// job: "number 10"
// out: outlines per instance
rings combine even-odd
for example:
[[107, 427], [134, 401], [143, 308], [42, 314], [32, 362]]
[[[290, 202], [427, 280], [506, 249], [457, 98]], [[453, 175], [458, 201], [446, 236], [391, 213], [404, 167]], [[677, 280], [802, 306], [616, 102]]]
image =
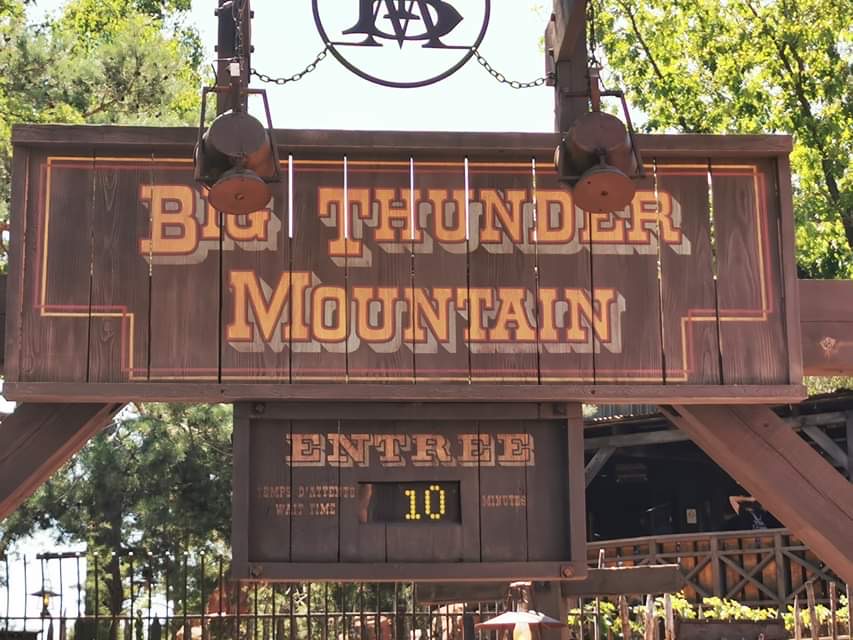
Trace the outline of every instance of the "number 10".
[[[423, 492], [423, 505], [425, 514], [432, 520], [439, 520], [446, 514], [446, 492], [438, 485], [432, 485]], [[409, 500], [409, 509], [405, 516], [406, 521], [415, 521], [423, 519], [418, 509], [418, 492], [413, 489], [408, 489], [404, 493]], [[434, 499], [434, 493], [437, 498], [437, 511], [435, 508]]]

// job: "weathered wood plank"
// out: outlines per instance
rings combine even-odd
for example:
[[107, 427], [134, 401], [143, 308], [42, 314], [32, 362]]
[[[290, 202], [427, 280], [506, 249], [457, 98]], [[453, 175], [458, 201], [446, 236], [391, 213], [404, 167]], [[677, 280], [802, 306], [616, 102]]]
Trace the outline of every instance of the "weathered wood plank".
[[[528, 529], [527, 507], [528, 503], [527, 476], [525, 467], [497, 467], [493, 448], [487, 456], [481, 456], [479, 467], [479, 509], [480, 533], [483, 561], [512, 561], [527, 557], [528, 549], [527, 533]], [[490, 421], [479, 421], [478, 426], [478, 436], [495, 443], [500, 434], [508, 431], [520, 431], [527, 423], [519, 421], [510, 424]]]
[[290, 560], [295, 563], [316, 562], [334, 563], [340, 561], [339, 517], [337, 507], [327, 508], [330, 502], [336, 505], [336, 500], [323, 499], [323, 488], [340, 487], [340, 473], [339, 464], [326, 464], [325, 453], [319, 443], [324, 442], [327, 434], [340, 432], [340, 420], [313, 421], [293, 420], [291, 424], [291, 442], [285, 448], [291, 460], [299, 456], [303, 459], [317, 457], [317, 466], [298, 466], [291, 463], [292, 508], [302, 515], [290, 518]]
[[592, 275], [591, 240], [588, 233], [590, 215], [575, 206], [571, 194], [558, 182], [551, 158], [539, 157], [536, 162], [536, 233], [535, 237], [538, 280], [539, 356], [541, 383], [592, 383], [594, 379], [593, 348], [583, 330], [577, 327], [575, 309], [567, 304], [567, 290], [571, 291], [575, 306], [593, 292]]
[[115, 398], [145, 401], [196, 402], [223, 402], [269, 400], [330, 400], [363, 402], [367, 401], [442, 402], [582, 402], [608, 404], [630, 404], [639, 401], [663, 404], [785, 404], [801, 402], [806, 396], [805, 387], [798, 385], [738, 385], [734, 396], [731, 387], [714, 385], [532, 385], [450, 385], [423, 383], [415, 385], [385, 385], [369, 384], [337, 385], [315, 384], [285, 385], [253, 383], [246, 384], [164, 383], [105, 383], [95, 384], [18, 382], [4, 385], [4, 397], [15, 401], [62, 402], [71, 398], [79, 402], [95, 402]]
[[[398, 155], [401, 147], [416, 157], [425, 155], [456, 158], [467, 156], [471, 159], [495, 159], [496, 155], [507, 160], [526, 160], [533, 156], [552, 154], [559, 141], [559, 133], [406, 132], [319, 130], [278, 130], [276, 137], [282, 141], [281, 150], [300, 155], [336, 151], [353, 153], [362, 148], [380, 155]], [[189, 158], [197, 140], [197, 129], [193, 127], [127, 127], [76, 125], [16, 125], [13, 129], [13, 144], [34, 147], [70, 148], [84, 144], [125, 148], [135, 146], [160, 153], [181, 152]], [[635, 139], [643, 155], [663, 157], [722, 157], [755, 158], [789, 154], [793, 147], [791, 135], [709, 135], [705, 134], [651, 135], [638, 134]]]
[[26, 259], [27, 265], [21, 334], [20, 379], [34, 381], [86, 381], [88, 372], [92, 195], [92, 155], [81, 154], [80, 159], [69, 160], [34, 153], [31, 157], [29, 205], [27, 213], [33, 233], [26, 235]]
[[220, 365], [221, 250], [218, 230], [210, 222], [207, 203], [193, 179], [192, 162], [156, 157], [152, 158], [151, 189], [146, 193], [151, 215], [151, 225], [148, 234], [140, 240], [139, 251], [150, 254], [151, 268], [149, 379], [167, 381], [176, 379], [218, 382]]
[[[681, 590], [685, 583], [681, 568], [676, 564], [651, 566], [600, 568], [590, 568], [586, 578], [578, 580], [564, 581], [560, 584], [563, 597], [623, 595], [634, 595], [645, 592], [658, 593], [675, 593]], [[416, 601], [423, 604], [440, 605], [459, 602], [480, 602], [502, 600], [509, 588], [509, 584], [495, 583], [456, 583], [452, 584], [431, 583], [416, 585]]]
[[532, 231], [534, 217], [532, 164], [528, 162], [508, 166], [494, 163], [469, 163], [469, 185], [471, 196], [471, 231], [468, 250], [469, 300], [469, 342], [472, 382], [538, 382], [538, 320], [536, 310], [536, 260], [534, 239]]
[[711, 242], [710, 194], [707, 165], [659, 163], [654, 168], [659, 195], [658, 212], [658, 238], [661, 244], [660, 256], [663, 339], [667, 384], [693, 383], [718, 384], [722, 383], [713, 252]]
[[141, 250], [139, 239], [147, 237], [150, 227], [153, 166], [151, 158], [120, 159], [96, 156], [94, 165], [93, 228], [97, 230], [92, 236], [92, 282], [89, 363], [89, 382], [118, 382], [149, 379], [148, 342], [150, 291], [150, 254]]
[[5, 381], [17, 380], [20, 376], [20, 356], [22, 336], [22, 313], [23, 315], [27, 264], [25, 260], [27, 240], [33, 228], [29, 213], [31, 169], [30, 151], [23, 148], [13, 148], [10, 212], [10, 235], [8, 249], [8, 278], [6, 293], [0, 301], [4, 306], [5, 315], [4, 364], [3, 372]]
[[[585, 230], [592, 249], [592, 299], [589, 338], [591, 342], [596, 385], [617, 383], [662, 384], [664, 378], [661, 333], [661, 316], [657, 240], [654, 236], [655, 209], [653, 176], [637, 181], [637, 192], [633, 200], [623, 212], [589, 213], [589, 228]], [[641, 340], [628, 341], [631, 336], [642, 336]], [[651, 220], [644, 220], [651, 205]]]
[[[221, 381], [259, 380], [267, 382], [289, 383], [291, 350], [286, 327], [290, 325], [290, 314], [294, 306], [292, 302], [284, 309], [275, 308], [276, 293], [283, 293], [291, 287], [290, 264], [288, 160], [281, 161], [282, 182], [270, 184], [273, 195], [268, 207], [245, 216], [233, 216], [207, 209], [205, 226], [222, 233], [222, 283], [223, 293], [221, 356]], [[267, 302], [273, 314], [264, 314]]]
[[771, 195], [770, 176], [764, 164], [740, 165], [720, 162], [711, 164], [712, 187], [718, 272], [718, 290], [723, 376], [724, 384], [783, 383], [788, 382], [788, 355], [784, 327], [784, 309], [780, 308], [780, 266], [778, 260], [778, 207]]
[[349, 256], [347, 267], [347, 291], [350, 317], [350, 335], [347, 354], [347, 379], [352, 382], [414, 382], [414, 350], [412, 332], [412, 317], [406, 302], [412, 294], [412, 251], [415, 238], [412, 199], [415, 194], [412, 184], [411, 163], [407, 160], [387, 161], [380, 164], [365, 155], [360, 160], [351, 157], [348, 162], [348, 199], [353, 210], [350, 219], [352, 242], [360, 248]]
[[470, 364], [468, 342], [468, 284], [460, 275], [467, 273], [467, 254], [471, 229], [468, 195], [465, 190], [467, 175], [465, 162], [445, 162], [421, 161], [416, 157], [414, 161], [414, 180], [421, 203], [416, 210], [416, 241], [414, 245], [414, 276], [413, 299], [409, 304], [413, 315], [416, 382], [420, 385], [426, 383], [468, 382], [470, 378]]
[[345, 158], [326, 161], [304, 161], [297, 157], [294, 161], [294, 183], [292, 223], [291, 311], [290, 315], [291, 381], [300, 383], [345, 381], [350, 316], [346, 299], [346, 272], [349, 252], [358, 254], [359, 242], [348, 237], [351, 228], [353, 203], [349, 202], [345, 188]]
[[94, 435], [104, 427], [121, 408], [119, 404], [21, 404], [0, 423], [0, 521], [8, 516]]
[[291, 556], [291, 518], [289, 514], [294, 504], [299, 504], [298, 496], [291, 495], [295, 487], [292, 481], [293, 469], [289, 464], [283, 463], [283, 455], [288, 451], [287, 442], [291, 435], [291, 421], [278, 421], [263, 419], [254, 419], [243, 427], [248, 430], [249, 450], [246, 464], [235, 465], [236, 469], [248, 469], [247, 487], [248, 509], [247, 518], [248, 526], [239, 526], [234, 529], [248, 529], [247, 545], [249, 562], [288, 562]]

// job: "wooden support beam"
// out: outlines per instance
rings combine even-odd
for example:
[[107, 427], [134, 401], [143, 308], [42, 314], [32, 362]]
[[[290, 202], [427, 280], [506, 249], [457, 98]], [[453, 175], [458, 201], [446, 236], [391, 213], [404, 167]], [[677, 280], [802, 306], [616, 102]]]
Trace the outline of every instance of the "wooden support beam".
[[853, 482], [853, 411], [846, 411], [846, 442], [848, 458], [848, 477]]
[[844, 581], [853, 582], [853, 498], [853, 487], [809, 445], [769, 408], [756, 406], [700, 406], [662, 407], [662, 411], [699, 446], [806, 544]]
[[21, 404], [0, 425], [0, 520], [9, 515], [94, 435], [106, 426], [123, 405], [117, 404]]
[[552, 52], [551, 54], [555, 62], [563, 62], [573, 59], [580, 47], [585, 47], [586, 5], [586, 0], [554, 0], [554, 8], [551, 20], [546, 29], [546, 41]]
[[848, 469], [848, 454], [842, 450], [826, 432], [815, 426], [804, 426], [802, 430], [811, 439], [829, 456], [835, 466], [843, 468], [846, 472]]
[[[584, 448], [588, 451], [608, 447], [624, 448], [674, 443], [690, 440], [689, 436], [679, 429], [667, 428], [662, 428], [657, 430], [637, 433], [629, 433], [585, 438]], [[850, 412], [834, 411], [830, 412], [783, 418], [783, 421], [795, 430], [832, 425], [844, 425]]]
[[[560, 132], [568, 131], [576, 119], [589, 111], [588, 99], [584, 96], [588, 94], [588, 68], [586, 38], [586, 0], [554, 0], [554, 11], [545, 32], [546, 70], [554, 74], [555, 94], [555, 131]], [[571, 95], [580, 93], [582, 96]]]
[[585, 467], [585, 486], [588, 487], [615, 452], [617, 447], [603, 447], [597, 450], [590, 461]]
[[[596, 569], [590, 568], [586, 579], [560, 582], [562, 597], [632, 595], [651, 593], [676, 593], [684, 587], [685, 581], [680, 566], [676, 564], [664, 565], [619, 567]], [[460, 602], [479, 602], [503, 600], [510, 585], [499, 583], [418, 583], [416, 587], [416, 599], [418, 603], [441, 605]]]

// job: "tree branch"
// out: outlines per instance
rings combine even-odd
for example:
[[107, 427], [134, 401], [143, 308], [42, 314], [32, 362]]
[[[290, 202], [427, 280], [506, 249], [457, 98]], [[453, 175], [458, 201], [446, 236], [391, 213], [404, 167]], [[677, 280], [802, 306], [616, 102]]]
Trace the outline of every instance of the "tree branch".
[[[661, 82], [668, 87], [672, 87], [670, 81], [663, 73], [652, 54], [648, 45], [640, 30], [634, 13], [624, 0], [616, 0], [628, 17], [633, 31], [656, 75]], [[692, 132], [695, 128], [690, 126], [686, 120], [682, 112], [673, 97], [673, 93], [669, 91], [666, 98], [674, 112], [677, 114], [677, 118], [680, 125], [685, 132]]]

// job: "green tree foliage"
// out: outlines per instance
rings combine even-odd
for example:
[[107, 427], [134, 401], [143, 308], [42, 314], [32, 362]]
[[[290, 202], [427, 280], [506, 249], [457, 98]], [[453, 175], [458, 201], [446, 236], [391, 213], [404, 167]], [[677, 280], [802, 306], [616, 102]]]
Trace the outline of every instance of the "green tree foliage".
[[39, 25], [28, 23], [23, 0], [0, 0], [0, 223], [8, 217], [11, 152], [11, 126], [16, 123], [191, 124], [196, 120], [199, 106], [199, 85], [200, 42], [194, 30], [182, 26], [180, 12], [189, 8], [190, 0], [68, 0], [59, 16]]
[[607, 83], [626, 88], [631, 103], [646, 114], [645, 130], [705, 133], [792, 133], [796, 139], [793, 159], [799, 263], [802, 275], [809, 277], [853, 277], [853, 52], [853, 3], [810, 0], [596, 0], [596, 29], [608, 67], [615, 72]]
[[97, 559], [109, 576], [99, 594], [98, 609], [112, 613], [120, 613], [127, 597], [125, 591], [129, 551], [146, 562], [137, 562], [136, 569], [170, 575], [172, 585], [180, 581], [181, 563], [170, 558], [189, 550], [214, 556], [228, 553], [230, 537], [231, 453], [231, 407], [224, 405], [146, 405], [144, 411], [119, 420], [93, 439], [22, 506], [0, 524], [0, 556], [12, 544], [40, 529], [54, 533], [58, 542], [86, 543], [88, 556]]

